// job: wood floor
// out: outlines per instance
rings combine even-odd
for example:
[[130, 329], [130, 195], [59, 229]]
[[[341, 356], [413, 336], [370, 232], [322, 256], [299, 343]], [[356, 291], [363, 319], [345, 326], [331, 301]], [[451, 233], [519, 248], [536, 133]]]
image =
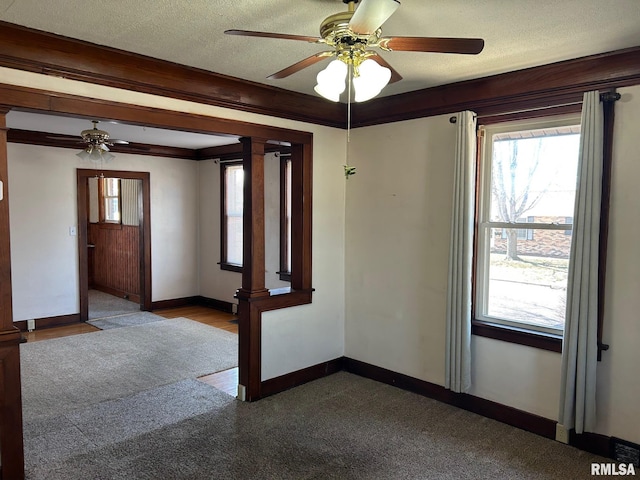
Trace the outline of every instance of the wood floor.
[[[238, 334], [237, 316], [203, 306], [186, 306], [154, 311], [153, 313], [168, 319], [181, 317], [190, 319], [213, 327], [222, 329], [232, 333]], [[80, 323], [69, 325], [44, 329], [23, 333], [24, 338], [29, 342], [39, 341], [62, 337], [99, 331], [99, 329], [87, 323]], [[238, 372], [237, 367], [201, 377], [197, 379], [233, 396], [237, 396]]]

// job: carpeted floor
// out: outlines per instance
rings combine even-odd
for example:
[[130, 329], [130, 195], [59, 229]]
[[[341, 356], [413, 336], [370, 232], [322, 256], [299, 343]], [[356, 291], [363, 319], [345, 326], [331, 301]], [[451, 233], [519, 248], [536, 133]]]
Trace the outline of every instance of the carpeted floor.
[[94, 319], [86, 322], [102, 330], [104, 330], [141, 325], [148, 323], [164, 320], [164, 317], [148, 312], [138, 312], [134, 313]]
[[571, 479], [590, 478], [590, 463], [607, 461], [573, 448], [399, 389], [342, 372], [251, 404], [243, 403], [211, 387], [193, 380], [186, 380], [101, 404], [41, 422], [37, 432], [32, 423], [26, 430], [27, 478], [32, 480], [143, 479], [153, 480], [264, 479], [359, 479], [368, 480], [397, 479]]
[[88, 291], [88, 301], [89, 305], [88, 316], [89, 320], [126, 314], [140, 311], [140, 307], [137, 303], [96, 290], [92, 289]]
[[183, 318], [177, 318], [127, 327], [118, 328], [21, 345], [21, 362], [24, 422], [35, 420], [43, 416], [55, 416], [77, 408], [82, 408], [105, 401], [122, 398], [163, 385], [220, 371], [237, 365], [237, 335]]

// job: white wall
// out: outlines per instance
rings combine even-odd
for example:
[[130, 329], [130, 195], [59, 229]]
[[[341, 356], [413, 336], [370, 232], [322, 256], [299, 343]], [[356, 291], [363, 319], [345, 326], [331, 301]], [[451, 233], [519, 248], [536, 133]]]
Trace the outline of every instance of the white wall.
[[349, 179], [347, 184], [346, 231], [347, 298], [346, 353], [349, 357], [439, 384], [444, 383], [444, 348], [447, 272], [452, 194], [454, 148], [456, 131], [448, 116], [434, 117], [356, 129], [351, 134], [351, 162], [357, 169], [357, 174]]
[[[352, 133], [352, 145], [358, 173], [348, 183], [346, 212], [347, 304], [345, 355], [440, 385], [444, 384], [445, 296], [451, 197], [454, 126], [448, 124], [448, 115], [360, 129]], [[640, 362], [640, 326], [638, 319], [640, 308], [640, 257], [638, 250], [640, 219], [637, 186], [640, 181], [640, 164], [637, 153], [640, 149], [640, 86], [618, 90], [624, 95], [616, 107], [616, 118], [605, 310], [604, 342], [611, 345], [598, 366], [598, 417], [597, 432], [640, 443], [640, 424], [638, 366]], [[472, 386], [471, 394], [548, 418], [557, 420], [559, 395], [561, 354], [475, 336], [472, 340]]]
[[[93, 168], [78, 158], [73, 150], [16, 144], [8, 144], [8, 152], [13, 299], [14, 321], [78, 313], [79, 309], [79, 285], [77, 236], [70, 236], [69, 227], [77, 225], [77, 203], [76, 168]], [[197, 189], [192, 187], [196, 184], [197, 162], [185, 160], [122, 154], [117, 154], [107, 167], [111, 169], [150, 172], [151, 196], [152, 301], [198, 295], [197, 260], [194, 254], [197, 250]]]
[[640, 86], [618, 89], [623, 98], [616, 103], [608, 250], [605, 311], [603, 342], [610, 344], [610, 350], [603, 353], [603, 361], [598, 365], [597, 429], [601, 433], [640, 443], [640, 381], [638, 377], [638, 367], [640, 363], [640, 257], [639, 249], [640, 229], [640, 201], [638, 195], [638, 185], [640, 181], [640, 164], [638, 157], [640, 146]]
[[[168, 98], [128, 91], [0, 67], [0, 77], [4, 83], [119, 102], [177, 111], [310, 132], [314, 135], [313, 144], [314, 161], [313, 180], [313, 285], [316, 289], [311, 305], [269, 312], [263, 316], [262, 377], [266, 379], [342, 356], [344, 352], [344, 181], [342, 166], [345, 162], [346, 132], [337, 129]], [[171, 242], [163, 246], [153, 247], [152, 256], [161, 259], [168, 255], [168, 268], [160, 264], [153, 272], [155, 299], [174, 298], [189, 290], [193, 280], [189, 277], [182, 286], [181, 278], [171, 278], [169, 288], [158, 288], [159, 276], [170, 274], [167, 270], [178, 263], [173, 259], [182, 256], [171, 251]], [[152, 207], [152, 219], [156, 209], [186, 210], [186, 205], [197, 192], [195, 178], [183, 202], [171, 205], [171, 176], [177, 174], [179, 179], [184, 176], [169, 165], [165, 172], [151, 172], [151, 183], [157, 175], [159, 189], [152, 193], [152, 206], [158, 201], [158, 208]], [[166, 225], [152, 232], [152, 239], [175, 233], [181, 242], [180, 232], [172, 230], [181, 226], [178, 222], [174, 226]], [[197, 240], [193, 240], [190, 245], [198, 245]]]

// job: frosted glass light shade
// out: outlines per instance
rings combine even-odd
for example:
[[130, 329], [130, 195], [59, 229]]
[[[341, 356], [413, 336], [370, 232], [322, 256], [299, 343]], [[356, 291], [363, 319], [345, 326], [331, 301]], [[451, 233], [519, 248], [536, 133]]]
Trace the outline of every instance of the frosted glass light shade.
[[362, 102], [370, 99], [378, 95], [381, 91], [388, 83], [391, 77], [391, 70], [380, 65], [372, 59], [366, 59], [359, 67], [359, 76], [353, 78], [353, 82], [355, 93], [355, 102]]
[[319, 94], [330, 101], [338, 102], [340, 94], [345, 91], [346, 85], [345, 81], [348, 70], [348, 68], [346, 64], [340, 60], [333, 60], [325, 69], [318, 73], [317, 78], [317, 84], [313, 89]]
[[84, 160], [92, 161], [93, 163], [106, 162], [114, 158], [115, 158], [108, 150], [104, 150], [99, 147], [93, 146], [88, 146], [87, 148], [77, 153], [77, 156]]

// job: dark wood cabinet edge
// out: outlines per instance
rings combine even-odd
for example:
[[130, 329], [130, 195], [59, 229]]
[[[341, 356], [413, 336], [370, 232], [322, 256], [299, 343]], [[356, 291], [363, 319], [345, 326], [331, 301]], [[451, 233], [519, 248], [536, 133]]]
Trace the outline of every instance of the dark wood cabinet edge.
[[472, 320], [472, 334], [493, 339], [546, 350], [558, 353], [562, 353], [562, 337], [559, 335], [545, 334], [524, 329], [511, 328], [506, 326], [498, 325], [477, 320]]
[[[79, 312], [74, 314], [69, 314], [51, 317], [47, 317], [34, 319], [36, 330], [44, 329], [79, 323], [81, 323]], [[24, 332], [28, 331], [27, 326], [27, 320], [23, 320], [19, 321], [15, 321], [14, 324], [20, 331]]]

